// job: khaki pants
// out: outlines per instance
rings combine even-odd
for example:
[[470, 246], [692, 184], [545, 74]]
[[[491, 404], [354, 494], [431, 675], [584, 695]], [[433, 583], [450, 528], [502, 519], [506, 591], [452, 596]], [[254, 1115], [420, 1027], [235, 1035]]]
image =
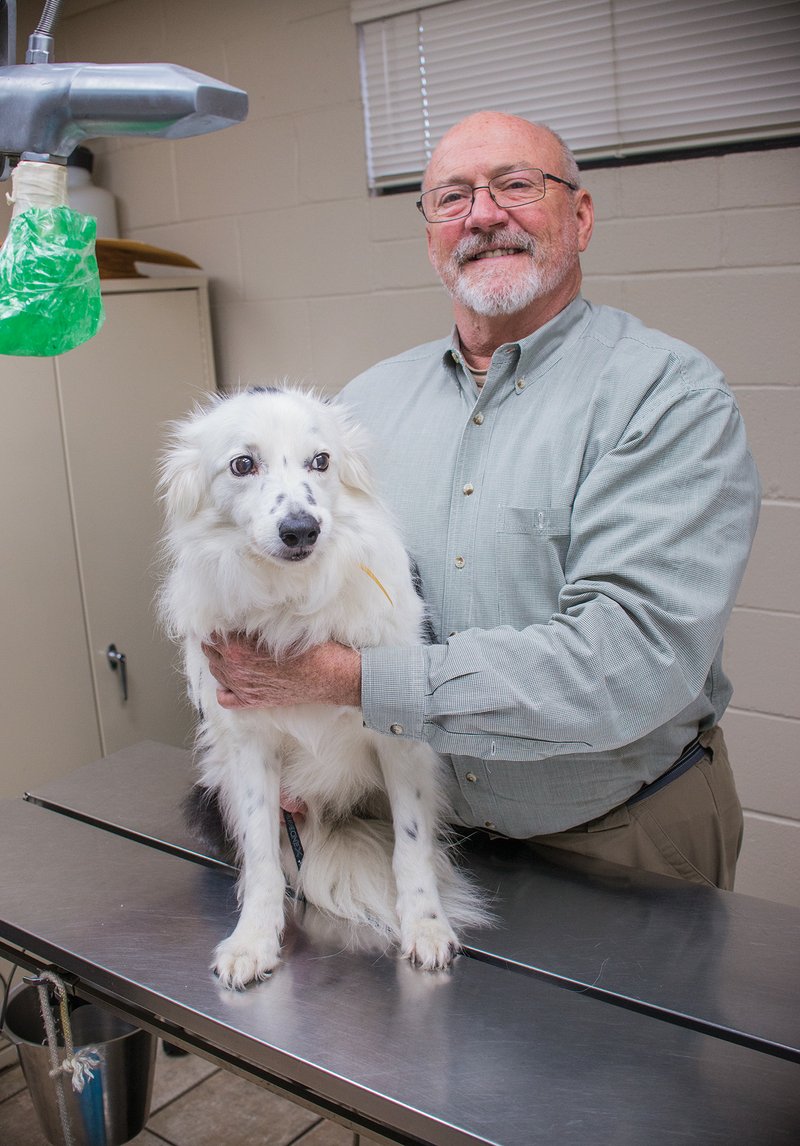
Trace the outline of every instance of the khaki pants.
[[732, 890], [736, 863], [741, 845], [743, 819], [721, 727], [717, 726], [699, 738], [709, 755], [659, 791], [630, 806], [624, 805], [580, 827], [562, 832], [534, 837], [527, 841], [532, 845], [540, 844], [648, 871], [680, 877], [688, 881]]

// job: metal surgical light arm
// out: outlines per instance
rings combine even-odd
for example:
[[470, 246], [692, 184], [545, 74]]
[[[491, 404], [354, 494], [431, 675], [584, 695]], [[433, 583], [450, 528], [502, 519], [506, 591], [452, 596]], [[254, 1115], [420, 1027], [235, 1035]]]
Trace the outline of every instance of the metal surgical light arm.
[[90, 138], [124, 135], [177, 139], [212, 132], [245, 120], [248, 106], [247, 93], [207, 76], [176, 65], [164, 63], [125, 64], [51, 63], [52, 38], [38, 31], [30, 37], [26, 64], [15, 64], [16, 0], [0, 0], [0, 179], [9, 176], [11, 164], [23, 156], [62, 164], [78, 143]]

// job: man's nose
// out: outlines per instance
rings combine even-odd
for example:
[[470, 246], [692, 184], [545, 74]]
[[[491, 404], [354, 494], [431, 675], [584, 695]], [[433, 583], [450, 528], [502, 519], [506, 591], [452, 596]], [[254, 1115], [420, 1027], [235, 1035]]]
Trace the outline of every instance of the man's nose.
[[467, 220], [467, 225], [479, 229], [483, 229], [507, 223], [508, 213], [505, 209], [498, 206], [489, 191], [488, 187], [481, 186], [474, 189], [472, 210]]

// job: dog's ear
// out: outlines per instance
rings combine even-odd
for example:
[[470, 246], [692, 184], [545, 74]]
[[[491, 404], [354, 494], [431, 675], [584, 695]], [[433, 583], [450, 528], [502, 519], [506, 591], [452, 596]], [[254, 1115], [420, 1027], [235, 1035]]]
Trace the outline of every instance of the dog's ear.
[[365, 432], [342, 413], [342, 438], [343, 448], [340, 460], [339, 472], [343, 485], [362, 492], [371, 497], [375, 495], [375, 482], [367, 458], [367, 444]]
[[170, 520], [191, 518], [198, 512], [205, 500], [206, 484], [199, 447], [191, 440], [191, 422], [174, 423], [170, 443], [161, 460], [158, 490], [164, 506], [166, 518]]

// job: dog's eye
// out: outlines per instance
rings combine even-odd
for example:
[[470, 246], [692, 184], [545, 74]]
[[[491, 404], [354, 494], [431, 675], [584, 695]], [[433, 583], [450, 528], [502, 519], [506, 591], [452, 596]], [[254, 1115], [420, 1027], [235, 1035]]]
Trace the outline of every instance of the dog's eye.
[[328, 453], [322, 452], [315, 455], [310, 462], [310, 469], [322, 472], [328, 469], [329, 465], [330, 457]]
[[253, 458], [248, 455], [242, 455], [231, 460], [230, 465], [231, 472], [236, 476], [245, 476], [253, 472], [255, 468], [255, 463]]

